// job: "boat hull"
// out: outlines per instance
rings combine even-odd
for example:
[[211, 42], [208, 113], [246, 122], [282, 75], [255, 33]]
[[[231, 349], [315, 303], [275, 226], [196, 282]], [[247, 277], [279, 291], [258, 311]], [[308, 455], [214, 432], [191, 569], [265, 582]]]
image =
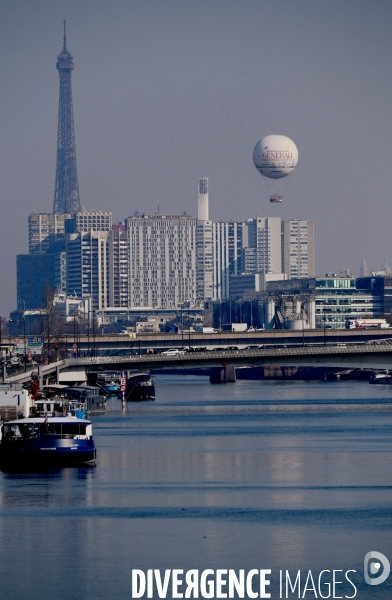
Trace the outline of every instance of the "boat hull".
[[16, 466], [24, 468], [36, 465], [45, 466], [58, 466], [93, 463], [96, 455], [91, 421], [68, 416], [43, 418], [38, 416], [3, 422], [1, 429], [0, 462], [1, 468]]
[[126, 394], [125, 399], [128, 401], [136, 401], [155, 400], [155, 386], [139, 386], [141, 387], [136, 387], [131, 390]]
[[[125, 398], [126, 401], [142, 401], [155, 400], [155, 384], [154, 380], [148, 372], [141, 372], [137, 373], [133, 373], [126, 381]], [[122, 392], [120, 392], [118, 397], [122, 398]]]
[[22, 465], [70, 465], [88, 463], [92, 463], [95, 461], [96, 451], [93, 439], [86, 440], [62, 439], [54, 439], [50, 436], [42, 435], [32, 440], [8, 441], [3, 440], [0, 451], [0, 465], [6, 465], [15, 464]]

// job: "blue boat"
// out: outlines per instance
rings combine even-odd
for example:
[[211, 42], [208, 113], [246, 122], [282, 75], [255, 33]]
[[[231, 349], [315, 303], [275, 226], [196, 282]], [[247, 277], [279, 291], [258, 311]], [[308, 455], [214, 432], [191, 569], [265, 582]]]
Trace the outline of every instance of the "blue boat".
[[96, 452], [92, 431], [92, 423], [88, 420], [65, 416], [66, 417], [31, 417], [3, 423], [1, 430], [0, 457], [0, 466], [16, 465], [25, 467], [37, 465], [50, 466], [63, 466], [95, 462]]
[[96, 380], [96, 385], [102, 390], [103, 390], [106, 395], [116, 395], [120, 389], [119, 380], [119, 373], [103, 373], [99, 374]]
[[113, 381], [109, 382], [106, 382], [101, 384], [101, 386], [105, 391], [108, 395], [116, 395], [120, 388], [119, 384]]

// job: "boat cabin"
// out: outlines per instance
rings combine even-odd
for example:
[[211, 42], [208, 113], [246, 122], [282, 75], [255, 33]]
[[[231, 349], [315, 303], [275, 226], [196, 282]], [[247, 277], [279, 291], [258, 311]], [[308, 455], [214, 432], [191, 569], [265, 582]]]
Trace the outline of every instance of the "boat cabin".
[[13, 441], [35, 438], [39, 435], [45, 435], [59, 439], [89, 439], [92, 435], [92, 425], [90, 421], [74, 419], [70, 420], [69, 418], [62, 419], [57, 419], [53, 421], [41, 418], [35, 419], [28, 418], [16, 421], [11, 421], [3, 424], [2, 431], [2, 439]]

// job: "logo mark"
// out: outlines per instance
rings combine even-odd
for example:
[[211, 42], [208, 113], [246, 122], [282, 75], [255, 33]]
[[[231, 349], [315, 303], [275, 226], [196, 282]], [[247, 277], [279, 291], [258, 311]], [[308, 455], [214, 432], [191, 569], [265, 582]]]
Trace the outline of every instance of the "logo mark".
[[[379, 585], [383, 583], [388, 577], [390, 573], [390, 565], [389, 561], [386, 556], [379, 552], [371, 551], [366, 554], [364, 561], [364, 577], [367, 584], [372, 585]], [[372, 577], [377, 574], [380, 573], [377, 577]]]

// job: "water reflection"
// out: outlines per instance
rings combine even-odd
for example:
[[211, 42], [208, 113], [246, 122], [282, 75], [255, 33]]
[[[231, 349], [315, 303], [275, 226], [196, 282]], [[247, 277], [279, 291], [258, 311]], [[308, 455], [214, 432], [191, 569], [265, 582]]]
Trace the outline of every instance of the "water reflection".
[[60, 469], [36, 470], [25, 471], [21, 470], [1, 470], [0, 501], [0, 508], [30, 506], [71, 505], [77, 502], [83, 502], [83, 496], [87, 498], [91, 486], [88, 484], [94, 479], [95, 469], [94, 465], [85, 467], [69, 467]]

